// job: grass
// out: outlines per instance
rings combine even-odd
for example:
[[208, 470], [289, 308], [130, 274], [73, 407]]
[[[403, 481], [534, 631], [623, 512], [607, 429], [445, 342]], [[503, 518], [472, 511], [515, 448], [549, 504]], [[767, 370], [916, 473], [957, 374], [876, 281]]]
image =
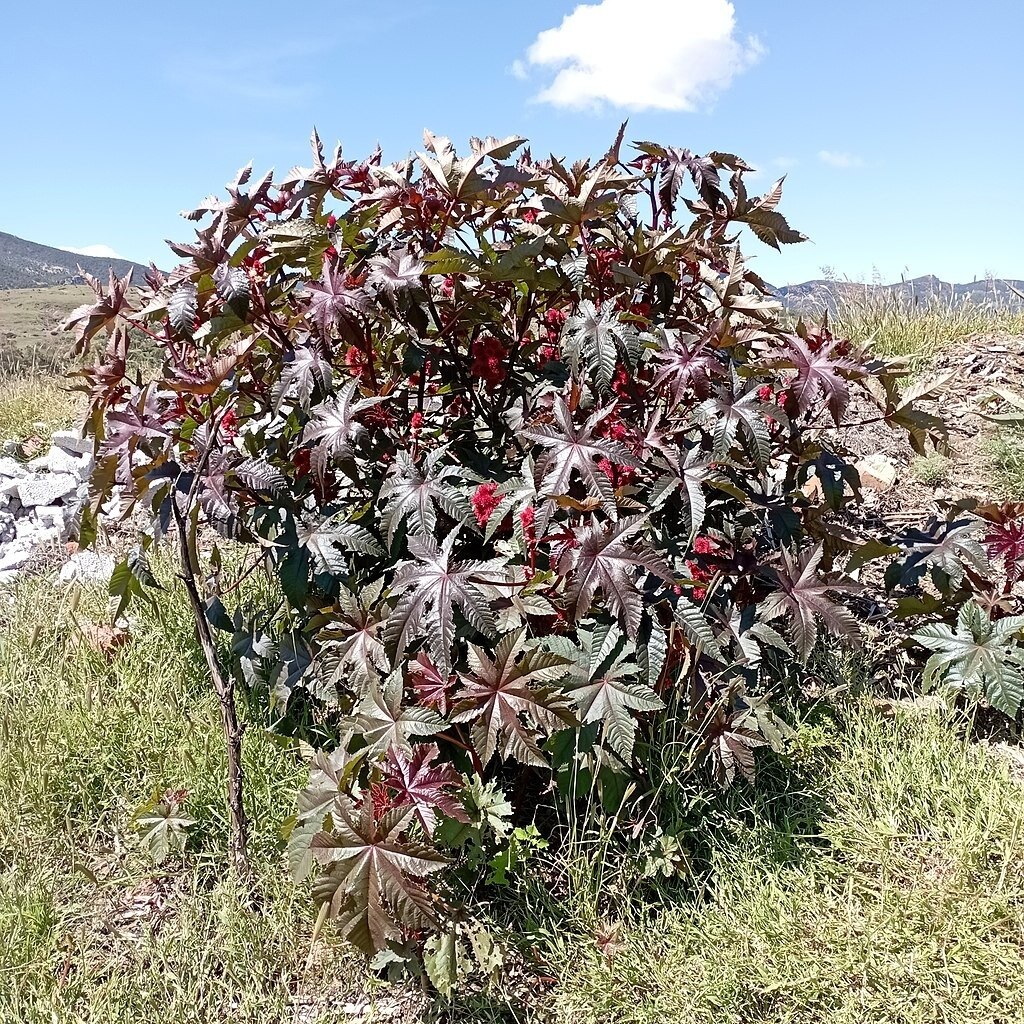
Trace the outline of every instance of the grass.
[[947, 348], [975, 334], [1024, 334], [1024, 312], [994, 308], [962, 299], [916, 299], [870, 286], [860, 290], [848, 285], [838, 295], [837, 309], [829, 317], [831, 327], [837, 336], [872, 342], [874, 349], [882, 355], [903, 357], [917, 363], [928, 361]]
[[853, 709], [817, 770], [817, 793], [826, 810], [808, 836], [796, 835], [807, 816], [783, 817], [774, 828], [762, 819], [723, 829], [715, 841], [710, 888], [705, 900], [668, 908], [653, 920], [638, 915], [624, 922], [622, 946], [608, 961], [593, 944], [578, 944], [562, 971], [573, 982], [560, 989], [555, 1001], [561, 1016], [579, 1022], [611, 1021], [634, 1024], [681, 1020], [838, 1024], [941, 1021], [997, 1024], [1024, 1018], [1024, 992], [1015, 983], [1024, 950], [1024, 824], [1020, 787], [989, 753], [958, 738], [941, 718], [902, 713], [892, 718], [863, 703]]
[[953, 464], [951, 459], [937, 452], [913, 459], [910, 465], [910, 470], [915, 479], [926, 486], [935, 487], [947, 481]]
[[1024, 501], [1024, 427], [1009, 427], [1001, 430], [989, 443], [988, 447], [992, 473], [997, 488], [1002, 495], [1011, 500]]
[[[245, 762], [260, 904], [252, 909], [222, 869], [225, 828], [221, 783], [223, 764], [217, 706], [204, 685], [202, 664], [186, 622], [179, 592], [165, 613], [142, 607], [129, 645], [111, 662], [79, 640], [75, 623], [104, 617], [106, 601], [95, 589], [73, 614], [70, 594], [41, 578], [18, 585], [0, 648], [0, 1021], [164, 1021], [285, 1020], [306, 967], [312, 923], [307, 894], [287, 881], [280, 863], [280, 831], [303, 770], [295, 755], [255, 728], [247, 736]], [[153, 870], [130, 818], [153, 791], [182, 786], [189, 791], [188, 809], [196, 820], [185, 867]], [[363, 981], [347, 956], [334, 952], [317, 970], [318, 983], [359, 993]]]
[[37, 374], [20, 373], [3, 381], [0, 387], [0, 440], [21, 440], [37, 434], [45, 438], [57, 430], [66, 428], [81, 419], [82, 397], [68, 390], [69, 382], [47, 369], [41, 369]]
[[[1024, 990], [1014, 984], [1024, 950], [1024, 805], [1003, 761], [962, 739], [941, 717], [878, 709], [867, 699], [800, 731], [789, 765], [769, 765], [759, 786], [699, 796], [688, 810], [687, 843], [700, 852], [700, 877], [651, 904], [617, 889], [613, 872], [595, 892], [593, 860], [581, 855], [559, 866], [576, 884], [549, 891], [537, 872], [521, 884], [522, 907], [510, 920], [519, 933], [534, 934], [554, 983], [547, 995], [527, 981], [528, 1001], [497, 991], [449, 1010], [432, 1008], [411, 987], [387, 987], [329, 937], [311, 946], [313, 916], [307, 891], [288, 882], [281, 863], [281, 830], [304, 772], [295, 754], [254, 726], [247, 733], [245, 759], [259, 900], [252, 905], [222, 871], [225, 828], [220, 781], [223, 765], [217, 713], [172, 575], [160, 570], [170, 598], [163, 610], [139, 607], [130, 642], [110, 661], [79, 640], [77, 623], [103, 619], [103, 588], [91, 587], [80, 600], [43, 577], [23, 581], [4, 607], [0, 658], [0, 1022], [326, 1022], [345, 1020], [344, 1005], [369, 1001], [412, 1019], [487, 1021], [654, 1022], [713, 1019], [720, 1022], [992, 1022], [1023, 1019]], [[189, 789], [188, 811], [197, 821], [184, 859], [155, 870], [146, 855], [131, 815], [153, 792], [170, 786]], [[620, 946], [609, 961], [597, 948], [595, 929], [618, 926]]]
[[71, 336], [57, 331], [58, 323], [74, 308], [92, 300], [93, 294], [85, 285], [66, 285], [53, 287], [0, 290], [0, 365], [10, 372], [20, 370], [29, 370], [48, 365], [62, 366], [69, 360], [71, 347]]

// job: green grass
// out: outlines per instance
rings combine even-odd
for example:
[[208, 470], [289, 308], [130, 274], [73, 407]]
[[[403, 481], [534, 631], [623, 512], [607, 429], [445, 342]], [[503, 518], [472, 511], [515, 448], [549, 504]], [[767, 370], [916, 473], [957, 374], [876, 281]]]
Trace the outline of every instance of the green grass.
[[92, 300], [94, 294], [85, 285], [66, 285], [53, 287], [0, 290], [0, 369], [9, 373], [49, 366], [64, 366], [69, 362], [73, 339], [69, 334], [59, 332], [58, 327], [61, 320], [74, 308]]
[[998, 491], [1009, 500], [1024, 501], [1024, 427], [1008, 427], [1001, 430], [989, 443], [989, 452], [992, 474]]
[[949, 479], [949, 475], [953, 464], [950, 458], [938, 452], [913, 459], [910, 465], [910, 470], [915, 479], [927, 486], [935, 487]]
[[[77, 639], [76, 621], [101, 620], [107, 602], [95, 591], [73, 615], [68, 594], [39, 578], [19, 585], [0, 640], [0, 1021], [157, 1021], [288, 1020], [291, 997], [303, 987], [312, 926], [308, 894], [288, 881], [280, 864], [280, 831], [304, 772], [296, 756], [254, 727], [247, 736], [245, 759], [260, 903], [252, 909], [222, 869], [225, 825], [221, 787], [223, 760], [216, 702], [209, 694], [179, 593], [164, 614], [141, 608], [130, 643], [111, 663]], [[130, 818], [154, 791], [184, 786], [189, 792], [188, 810], [197, 821], [184, 867], [153, 870]], [[315, 972], [324, 987], [359, 993], [364, 979], [348, 956], [332, 948]]]
[[[584, 848], [553, 863], [565, 877], [536, 873], [520, 884], [522, 910], [505, 912], [519, 934], [533, 933], [553, 984], [549, 991], [526, 978], [428, 1019], [469, 1021], [664, 1022], [988, 1022], [1024, 1020], [1024, 989], [1015, 983], [1024, 950], [1024, 801], [1003, 760], [964, 740], [939, 716], [881, 711], [862, 699], [840, 720], [827, 715], [801, 730], [789, 764], [769, 763], [758, 786], [695, 796], [683, 815], [699, 878], [650, 903], [612, 871], [595, 887], [594, 860]], [[75, 610], [73, 594], [41, 577], [21, 582], [0, 614], [0, 985], [0, 1021], [178, 1022], [346, 1020], [343, 1005], [366, 998], [401, 1008], [405, 1020], [426, 1019], [422, 994], [378, 981], [330, 936], [311, 946], [313, 916], [307, 890], [288, 881], [281, 861], [281, 830], [305, 771], [293, 752], [252, 725], [247, 733], [245, 758], [257, 885], [254, 905], [223, 872], [222, 748], [215, 707], [173, 577], [165, 564], [160, 575], [171, 591], [164, 612], [140, 606], [130, 642], [111, 662], [78, 640], [77, 622], [100, 621], [107, 607], [101, 587], [88, 590]], [[154, 791], [169, 787], [189, 789], [188, 811], [197, 821], [184, 859], [155, 870], [147, 859], [131, 815]], [[621, 946], [609, 962], [597, 949], [595, 929], [618, 922]]]
[[20, 440], [36, 435], [46, 439], [56, 430], [67, 428], [80, 419], [83, 406], [83, 396], [69, 390], [69, 381], [53, 372], [42, 370], [35, 374], [19, 373], [2, 381], [0, 385], [0, 441], [9, 439]]
[[569, 953], [555, 1005], [565, 1020], [638, 1024], [683, 1020], [730, 1022], [825, 1022], [839, 1024], [942, 1021], [978, 1024], [1024, 1020], [1024, 991], [1015, 983], [1024, 950], [1024, 813], [1021, 788], [989, 753], [958, 738], [939, 717], [902, 714], [893, 719], [861, 704], [838, 732], [836, 747], [818, 768], [819, 795], [827, 810], [808, 836], [796, 835], [806, 820], [797, 810], [796, 826], [758, 822], [724, 831], [715, 842], [709, 892], [705, 899], [665, 910], [656, 917], [623, 918], [623, 946], [608, 962], [592, 940]]
[[840, 295], [837, 311], [829, 316], [834, 334], [861, 342], [871, 341], [874, 350], [883, 355], [907, 358], [914, 362], [926, 362], [950, 346], [975, 334], [1024, 334], [1024, 312], [995, 309], [965, 300], [915, 300], [866, 286], [862, 292], [846, 288]]

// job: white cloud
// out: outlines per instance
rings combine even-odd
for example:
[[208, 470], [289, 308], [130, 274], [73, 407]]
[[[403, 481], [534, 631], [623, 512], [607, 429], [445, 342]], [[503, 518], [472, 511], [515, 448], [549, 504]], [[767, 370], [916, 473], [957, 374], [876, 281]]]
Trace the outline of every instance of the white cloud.
[[512, 63], [509, 69], [510, 74], [518, 80], [525, 80], [528, 76], [528, 71], [526, 65], [522, 59], [515, 59]]
[[823, 150], [818, 153], [819, 160], [829, 166], [840, 169], [849, 169], [864, 167], [864, 159], [856, 155], [842, 152]]
[[114, 249], [109, 246], [100, 244], [81, 247], [63, 246], [58, 247], [64, 251], [76, 254], [100, 258], [121, 259], [122, 257]]
[[734, 6], [727, 0], [603, 0], [595, 4], [579, 4], [558, 27], [542, 31], [526, 52], [527, 63], [556, 72], [553, 79], [536, 99], [563, 108], [594, 108], [605, 104], [635, 110], [693, 111], [729, 85], [734, 77], [757, 61], [765, 51], [756, 38], [737, 39]]

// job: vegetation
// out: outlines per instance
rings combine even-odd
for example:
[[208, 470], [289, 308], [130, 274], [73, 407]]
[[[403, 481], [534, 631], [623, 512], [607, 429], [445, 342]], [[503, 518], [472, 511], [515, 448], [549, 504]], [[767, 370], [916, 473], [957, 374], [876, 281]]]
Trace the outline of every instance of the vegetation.
[[829, 320], [834, 334], [863, 342], [870, 341], [875, 351], [883, 355], [908, 358], [917, 366], [925, 364], [943, 350], [973, 335], [986, 334], [1024, 334], [1024, 310], [976, 302], [967, 297], [956, 298], [931, 297], [923, 299], [904, 292], [867, 285], [860, 289], [844, 289], [835, 308], [829, 311]]
[[948, 479], [952, 463], [949, 457], [937, 452], [928, 455], [916, 458], [912, 461], [910, 468], [912, 475], [921, 483], [927, 486], [937, 486], [943, 483]]
[[[714, 1017], [725, 1021], [922, 1022], [992, 1024], [1022, 1017], [1021, 987], [1011, 984], [1024, 940], [1024, 832], [1020, 783], [1009, 777], [1008, 762], [957, 734], [956, 720], [866, 698], [849, 700], [840, 716], [820, 704], [801, 720], [782, 759], [765, 764], [756, 787], [693, 791], [679, 810], [692, 875], [660, 882], [662, 896], [632, 901], [614, 873], [597, 882], [587, 847], [540, 851], [506, 907], [518, 932], [531, 936], [550, 984], [521, 986], [513, 969], [433, 1017], [460, 1021], [647, 1022]], [[432, 1017], [419, 988], [383, 985], [325, 931], [314, 942], [305, 889], [287, 881], [281, 865], [279, 828], [305, 772], [296, 753], [261, 730], [250, 731], [245, 753], [258, 905], [220, 868], [226, 828], [219, 778], [225, 766], [217, 703], [201, 679], [204, 665], [187, 620], [187, 599], [166, 557], [152, 566], [167, 595], [161, 607], [138, 604], [126, 640], [105, 655], [94, 631], [106, 617], [106, 588], [65, 591], [43, 577], [20, 582], [0, 629], [0, 1017], [36, 1024], [53, 1021], [212, 1024], [234, 1019], [329, 1024], [370, 1003], [402, 1020]], [[154, 870], [135, 811], [166, 789], [187, 790], [187, 847]], [[849, 664], [816, 665], [828, 680], [858, 680]], [[548, 888], [550, 877], [578, 880], [570, 887]]]
[[38, 373], [19, 373], [6, 379], [0, 378], [0, 439], [21, 441], [34, 436], [46, 442], [54, 431], [67, 428], [80, 420], [84, 403], [70, 389], [67, 382], [50, 372], [43, 371]]
[[70, 354], [66, 338], [60, 331], [60, 324], [71, 311], [89, 298], [89, 289], [83, 285], [0, 290], [0, 372], [5, 377], [18, 374], [60, 373], [68, 366]]
[[990, 453], [993, 473], [998, 491], [1011, 500], [1024, 501], [1024, 427], [1009, 426], [999, 431], [990, 444]]
[[[743, 160], [637, 142], [635, 159], [623, 157], [621, 133], [603, 159], [573, 164], [533, 159], [521, 138], [474, 140], [468, 157], [427, 132], [424, 153], [395, 165], [326, 157], [314, 135], [313, 162], [277, 184], [242, 171], [227, 196], [196, 209], [197, 241], [173, 247], [185, 262], [167, 278], [153, 270], [137, 297], [115, 276], [67, 320], [83, 351], [104, 342], [96, 365], [81, 371], [99, 463], [94, 501], [81, 526], [85, 543], [96, 535], [96, 515], [116, 482], [152, 513], [152, 524], [110, 579], [116, 618], [159, 587], [146, 557], [155, 537], [171, 533], [225, 736], [229, 850], [240, 879], [252, 871], [242, 738], [247, 721], [264, 722], [312, 751], [312, 772], [288, 828], [288, 863], [343, 935], [383, 968], [423, 972], [442, 994], [500, 970], [513, 943], [501, 927], [502, 892], [529, 905], [529, 888], [573, 895], [574, 881], [543, 864], [587, 863], [591, 893], [614, 877], [628, 894], [692, 870], [680, 801], [754, 776], [758, 748], [785, 755], [805, 671], [821, 633], [857, 635], [855, 571], [885, 558], [885, 586], [929, 659], [927, 683], [980, 698], [1016, 717], [1024, 699], [1012, 566], [1023, 510], [962, 508], [883, 543], [858, 526], [859, 479], [839, 433], [864, 418], [905, 434], [918, 452], [945, 439], [941, 420], [918, 407], [930, 386], [899, 391], [907, 366], [801, 322], [790, 330], [733, 243], [740, 224], [772, 246], [801, 240], [779, 212], [781, 181], [760, 198], [747, 195]], [[173, 789], [148, 802], [142, 819], [157, 857], [171, 856], [194, 823]], [[265, 566], [271, 595], [246, 601], [209, 529], [255, 550], [241, 577]], [[158, 372], [132, 375], [130, 327], [163, 350]], [[994, 575], [988, 556], [1006, 561], [1005, 582]]]

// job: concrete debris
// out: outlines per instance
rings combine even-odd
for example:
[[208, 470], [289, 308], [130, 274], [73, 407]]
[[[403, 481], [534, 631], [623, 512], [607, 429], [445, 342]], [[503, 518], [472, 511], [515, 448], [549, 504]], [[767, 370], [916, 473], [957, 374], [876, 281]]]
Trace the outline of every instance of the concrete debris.
[[[26, 462], [20, 461], [12, 454], [26, 455], [24, 447], [0, 445], [7, 454], [0, 456], [0, 583], [10, 582], [30, 563], [38, 552], [61, 545], [73, 536], [82, 506], [89, 496], [89, 480], [93, 469], [92, 442], [66, 430], [57, 434], [48, 451], [41, 452]], [[79, 570], [83, 578], [99, 578], [100, 569], [108, 576], [112, 567], [99, 556], [91, 556], [99, 560], [98, 564], [85, 563], [71, 570], [73, 579]]]
[[868, 490], [878, 492], [888, 491], [895, 484], [897, 473], [895, 464], [886, 456], [880, 453], [876, 453], [857, 462], [855, 468], [859, 474], [862, 487]]

